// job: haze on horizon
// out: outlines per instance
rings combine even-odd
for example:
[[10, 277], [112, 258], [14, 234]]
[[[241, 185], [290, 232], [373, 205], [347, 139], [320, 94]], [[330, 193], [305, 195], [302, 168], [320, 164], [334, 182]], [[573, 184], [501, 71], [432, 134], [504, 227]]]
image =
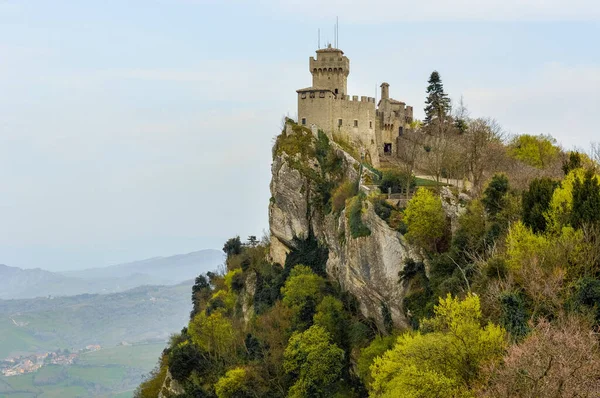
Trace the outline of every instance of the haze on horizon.
[[0, 0], [0, 221], [0, 264], [58, 270], [87, 268], [218, 247], [230, 236], [260, 235], [267, 226], [272, 138], [279, 132], [282, 115], [296, 116], [296, 89], [310, 85], [308, 59], [317, 48], [317, 28], [322, 28], [321, 43], [331, 40], [336, 15], [340, 17], [340, 47], [350, 59], [349, 95], [376, 95], [376, 87], [384, 80], [390, 83], [391, 96], [414, 106], [416, 118], [421, 118], [427, 77], [433, 69], [440, 71], [446, 90], [456, 102], [461, 96], [473, 116], [493, 117], [510, 133], [552, 134], [566, 148], [587, 148], [590, 141], [600, 140], [595, 116], [600, 108], [600, 57], [595, 40], [600, 36], [600, 4], [589, 0], [539, 2], [514, 0], [482, 2], [467, 0], [456, 4], [435, 0], [420, 2], [378, 0], [367, 2], [316, 1], [146, 0], [90, 2], [64, 1]]

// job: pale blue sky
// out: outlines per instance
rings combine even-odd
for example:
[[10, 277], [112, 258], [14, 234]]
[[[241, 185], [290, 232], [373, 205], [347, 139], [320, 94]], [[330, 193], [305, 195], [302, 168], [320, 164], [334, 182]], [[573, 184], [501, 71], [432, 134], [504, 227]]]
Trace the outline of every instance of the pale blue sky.
[[600, 108], [600, 5], [594, 1], [451, 1], [431, 0], [415, 2], [379, 0], [359, 2], [325, 1], [136, 0], [66, 1], [0, 0], [0, 247], [0, 264], [58, 270], [96, 266], [221, 246], [230, 235], [260, 234], [266, 229], [272, 141], [285, 114], [296, 116], [295, 89], [309, 85], [308, 59], [317, 47], [317, 28], [322, 28], [322, 43], [331, 38], [336, 15], [340, 16], [340, 46], [351, 59], [349, 94], [374, 96], [377, 84], [388, 80], [392, 96], [413, 105], [421, 116], [427, 77], [434, 68], [441, 73], [447, 91], [455, 101], [462, 95], [473, 116], [494, 116], [510, 133], [546, 133], [554, 135], [565, 147], [582, 146], [600, 138], [596, 117]]

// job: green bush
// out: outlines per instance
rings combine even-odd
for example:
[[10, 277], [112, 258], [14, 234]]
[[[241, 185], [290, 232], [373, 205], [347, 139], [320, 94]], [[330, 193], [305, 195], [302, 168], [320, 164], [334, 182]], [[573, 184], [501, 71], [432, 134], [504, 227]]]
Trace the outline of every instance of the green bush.
[[346, 181], [340, 185], [334, 190], [331, 201], [332, 201], [332, 207], [334, 212], [340, 213], [345, 207], [346, 200], [356, 195], [357, 191], [357, 187], [356, 184], [350, 181]]
[[351, 236], [355, 238], [370, 236], [371, 232], [369, 228], [363, 223], [361, 215], [362, 215], [362, 195], [359, 195], [352, 198], [348, 206], [347, 216], [348, 218], [350, 228]]
[[500, 319], [500, 323], [512, 336], [515, 341], [519, 341], [529, 333], [528, 319], [529, 317], [523, 299], [518, 293], [512, 292], [505, 292], [500, 296], [500, 300], [502, 307], [502, 314]]
[[206, 358], [196, 345], [189, 342], [185, 342], [174, 347], [170, 351], [168, 360], [170, 373], [174, 379], [180, 381], [184, 380], [195, 370], [197, 371], [206, 367]]
[[402, 172], [397, 170], [390, 169], [383, 171], [381, 181], [379, 187], [382, 193], [388, 193], [389, 189], [391, 189], [391, 193], [404, 193], [408, 182], [409, 189], [412, 190], [416, 187], [416, 180], [414, 176], [406, 174]]

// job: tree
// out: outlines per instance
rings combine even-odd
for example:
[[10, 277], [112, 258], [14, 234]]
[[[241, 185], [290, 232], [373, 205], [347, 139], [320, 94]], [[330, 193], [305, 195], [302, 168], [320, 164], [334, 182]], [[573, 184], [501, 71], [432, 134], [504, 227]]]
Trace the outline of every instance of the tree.
[[466, 128], [462, 134], [461, 139], [463, 150], [464, 162], [475, 192], [479, 192], [485, 176], [486, 172], [493, 172], [497, 170], [504, 157], [503, 133], [501, 127], [495, 120], [478, 118], [473, 120], [466, 120]]
[[496, 364], [489, 369], [490, 383], [480, 395], [486, 397], [512, 397], [516, 398], [537, 397], [596, 397], [600, 388], [600, 354], [599, 343], [586, 322], [578, 318], [572, 316], [558, 320], [553, 324], [544, 319], [540, 320], [529, 337], [520, 344], [514, 345], [509, 348], [502, 364]]
[[371, 396], [384, 397], [425, 397], [451, 398], [472, 396], [470, 389], [476, 385], [480, 378], [480, 373], [484, 365], [500, 360], [505, 347], [504, 330], [498, 326], [491, 324], [481, 327], [482, 318], [479, 297], [469, 294], [463, 301], [449, 295], [435, 307], [435, 317], [424, 322], [424, 327], [433, 331], [427, 334], [415, 333], [405, 333], [399, 337], [395, 346], [381, 357], [375, 359], [371, 368], [373, 380], [371, 387]]
[[455, 177], [456, 170], [460, 168], [461, 158], [458, 154], [460, 152], [460, 148], [455, 138], [457, 130], [449, 114], [451, 110], [450, 100], [444, 91], [442, 82], [438, 71], [433, 71], [428, 82], [425, 112], [424, 129], [427, 134], [424, 141], [424, 146], [425, 150], [423, 166], [428, 173], [436, 178], [436, 182], [440, 182], [442, 175], [449, 177]]
[[205, 275], [200, 275], [195, 279], [195, 283], [192, 288], [192, 300], [193, 308], [189, 317], [192, 318], [200, 311], [200, 306], [202, 302], [206, 302], [210, 298], [211, 290], [210, 284]]
[[295, 332], [290, 339], [284, 354], [284, 367], [287, 373], [291, 374], [296, 381], [289, 391], [288, 397], [328, 397], [334, 395], [344, 362], [344, 351], [331, 342], [329, 334], [320, 326], [314, 325], [302, 333]]
[[215, 392], [218, 398], [239, 398], [254, 397], [254, 395], [247, 384], [247, 371], [243, 368], [239, 367], [227, 371], [225, 376], [221, 377], [215, 385]]
[[210, 364], [206, 357], [196, 345], [189, 342], [190, 341], [185, 341], [170, 349], [168, 363], [171, 374], [175, 380], [184, 381], [194, 371], [201, 373], [209, 368]]
[[281, 303], [281, 301], [277, 301], [275, 305], [267, 312], [257, 317], [254, 327], [254, 333], [261, 342], [262, 354], [262, 363], [264, 364], [265, 378], [273, 388], [279, 392], [279, 396], [285, 396], [286, 390], [287, 376], [283, 367], [284, 352], [292, 332], [292, 323], [293, 313], [291, 309]]
[[441, 199], [426, 188], [421, 187], [408, 203], [404, 215], [404, 219], [407, 225], [408, 230], [406, 238], [427, 250], [435, 250], [437, 244], [443, 236], [446, 230], [446, 217], [442, 205]]
[[569, 151], [567, 157], [563, 162], [562, 169], [565, 175], [569, 174], [573, 170], [583, 167], [583, 163], [582, 154], [576, 151]]
[[426, 116], [424, 121], [426, 125], [431, 125], [434, 120], [442, 121], [446, 118], [450, 110], [450, 100], [444, 90], [442, 81], [440, 75], [437, 71], [433, 71], [428, 81], [426, 104], [424, 111]]
[[208, 316], [204, 311], [196, 315], [189, 325], [188, 331], [193, 343], [197, 345], [202, 350], [206, 352], [212, 360], [222, 360], [227, 361], [233, 357], [239, 344], [239, 337], [237, 331], [235, 330], [231, 321], [223, 315], [221, 311], [215, 311]]
[[229, 256], [241, 254], [242, 248], [242, 244], [239, 236], [237, 236], [232, 238], [228, 239], [224, 245], [223, 250], [226, 254], [229, 258]]
[[289, 277], [281, 291], [283, 296], [282, 303], [294, 311], [294, 319], [296, 327], [302, 329], [308, 327], [311, 322], [316, 309], [317, 304], [321, 299], [325, 285], [324, 279], [313, 272], [309, 267], [302, 265], [297, 265], [292, 270]]
[[531, 166], [543, 169], [549, 166], [554, 161], [557, 159], [561, 149], [556, 144], [556, 140], [552, 137], [548, 135], [538, 135], [538, 136], [523, 134], [515, 137], [510, 144], [509, 149], [509, 153], [512, 157], [525, 163]]
[[592, 170], [587, 170], [584, 175], [583, 180], [576, 178], [573, 187], [573, 202], [571, 216], [571, 225], [577, 229], [585, 224], [596, 224], [600, 219], [600, 184], [597, 176], [595, 176]]
[[400, 193], [408, 187], [408, 190], [412, 189], [416, 184], [414, 176], [411, 174], [405, 174], [404, 172], [394, 169], [386, 169], [388, 170], [383, 170], [383, 174], [380, 183], [379, 188], [383, 194], [387, 194], [390, 190], [392, 194], [393, 193]]
[[313, 319], [315, 325], [321, 326], [331, 337], [332, 341], [336, 343], [338, 346], [343, 347], [346, 345], [349, 322], [349, 318], [348, 313], [344, 310], [343, 303], [338, 299], [332, 296], [326, 296], [316, 308], [316, 312]]
[[483, 193], [481, 201], [484, 205], [487, 212], [493, 217], [499, 214], [505, 205], [505, 198], [509, 188], [509, 182], [507, 176], [504, 174], [495, 174]]
[[[415, 120], [410, 124], [409, 128], [405, 130], [403, 134], [398, 137], [397, 142], [397, 155], [401, 162], [401, 170], [404, 176], [412, 176], [414, 172], [419, 155], [421, 153], [424, 141], [424, 135], [421, 126], [421, 121]], [[414, 179], [405, 179], [403, 189], [406, 193], [407, 198], [414, 182]], [[386, 190], [382, 190], [383, 194], [387, 192]]]
[[559, 186], [558, 182], [546, 177], [535, 179], [530, 183], [528, 190], [522, 192], [522, 203], [523, 222], [526, 226], [531, 228], [536, 233], [545, 232], [547, 223], [545, 215], [548, 211], [554, 190]]
[[376, 336], [374, 340], [366, 347], [361, 349], [357, 364], [357, 372], [362, 382], [369, 388], [372, 381], [371, 370], [370, 368], [375, 358], [380, 357], [394, 346], [398, 336], [392, 335], [387, 336]]

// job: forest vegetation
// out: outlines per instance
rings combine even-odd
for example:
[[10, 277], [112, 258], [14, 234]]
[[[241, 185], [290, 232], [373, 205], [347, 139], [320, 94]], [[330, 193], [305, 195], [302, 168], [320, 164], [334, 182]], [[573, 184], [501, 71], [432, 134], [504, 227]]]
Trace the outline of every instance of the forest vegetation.
[[[407, 260], [397, 278], [397, 286], [409, 286], [403, 310], [410, 324], [404, 328], [395, 327], [388, 309], [382, 304], [383, 324], [361, 315], [359, 300], [342, 289], [326, 272], [328, 249], [310, 235], [288, 254], [285, 265], [269, 262], [269, 238], [229, 239], [222, 248], [227, 256], [226, 271], [197, 276], [192, 293], [193, 308], [188, 326], [172, 337], [155, 370], [136, 392], [136, 397], [172, 396], [171, 383], [177, 383], [181, 397], [550, 397], [597, 397], [600, 390], [600, 350], [597, 331], [600, 319], [600, 146], [592, 144], [589, 150], [564, 151], [550, 135], [506, 135], [494, 119], [472, 118], [462, 103], [453, 107], [437, 72], [432, 73], [428, 85], [424, 122], [414, 122], [399, 140], [398, 161], [386, 163], [380, 171], [364, 163], [381, 192], [404, 192], [409, 199], [404, 207], [389, 204], [381, 194], [365, 195], [356, 182], [345, 179], [326, 136], [320, 132], [315, 150], [323, 175], [303, 162], [310, 132], [295, 124], [298, 135], [277, 137], [273, 155], [296, 154], [297, 167], [313, 175], [323, 213], [346, 214], [354, 240], [371, 234], [361, 222], [362, 201], [371, 201], [377, 214], [410, 243], [418, 254]], [[449, 221], [441, 194], [442, 184], [455, 193], [465, 207], [455, 223]], [[417, 172], [434, 177], [435, 184], [419, 184], [414, 177]]]

